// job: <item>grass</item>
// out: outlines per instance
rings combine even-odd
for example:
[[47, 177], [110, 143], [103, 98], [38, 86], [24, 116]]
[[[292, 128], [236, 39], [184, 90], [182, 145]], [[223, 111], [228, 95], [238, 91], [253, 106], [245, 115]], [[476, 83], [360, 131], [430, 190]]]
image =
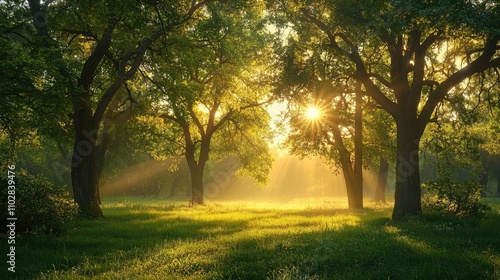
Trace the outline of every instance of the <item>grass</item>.
[[[493, 209], [487, 216], [480, 219], [461, 219], [429, 215], [402, 222], [390, 221], [390, 206], [368, 205], [368, 209], [361, 211], [346, 210], [344, 205], [329, 201], [311, 202], [305, 205], [214, 202], [206, 206], [189, 207], [187, 203], [138, 198], [105, 198], [103, 208], [106, 217], [96, 221], [80, 220], [73, 222], [67, 234], [60, 237], [50, 236], [19, 236], [16, 241], [16, 274], [9, 273], [3, 260], [0, 276], [13, 276], [19, 279], [269, 279], [500, 279], [500, 199], [488, 200]], [[4, 241], [0, 252], [8, 251]]]

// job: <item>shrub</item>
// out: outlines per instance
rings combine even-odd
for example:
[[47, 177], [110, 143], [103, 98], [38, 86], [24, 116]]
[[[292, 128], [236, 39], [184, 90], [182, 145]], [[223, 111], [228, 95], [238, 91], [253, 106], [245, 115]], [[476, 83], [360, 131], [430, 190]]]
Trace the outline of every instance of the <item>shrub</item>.
[[[30, 232], [31, 233], [50, 233], [58, 235], [64, 232], [65, 226], [77, 213], [77, 208], [70, 198], [65, 186], [56, 186], [45, 178], [41, 176], [34, 176], [23, 170], [16, 173], [15, 182], [16, 189], [15, 198], [16, 233]], [[8, 200], [6, 188], [7, 184], [6, 178], [1, 178], [0, 181], [3, 190], [0, 194], [1, 220], [6, 222], [7, 216]], [[5, 227], [3, 222], [0, 227]], [[5, 228], [1, 229], [5, 232]]]
[[468, 180], [463, 183], [454, 182], [449, 179], [443, 179], [439, 180], [434, 180], [422, 185], [424, 191], [423, 206], [424, 207], [430, 210], [447, 212], [459, 216], [478, 216], [489, 210], [491, 208], [481, 199], [481, 194], [485, 191], [485, 187], [477, 182], [472, 180]]

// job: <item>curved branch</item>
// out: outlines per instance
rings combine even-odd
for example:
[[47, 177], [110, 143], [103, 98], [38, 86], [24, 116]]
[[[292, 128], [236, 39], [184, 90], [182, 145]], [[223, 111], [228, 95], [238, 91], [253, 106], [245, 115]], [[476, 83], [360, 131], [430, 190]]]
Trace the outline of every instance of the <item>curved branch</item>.
[[330, 28], [324, 23], [320, 20], [309, 13], [306, 8], [301, 8], [300, 10], [305, 17], [311, 22], [314, 24], [329, 37], [330, 44], [333, 48], [341, 53], [346, 56], [349, 56], [349, 53], [342, 49], [337, 43], [335, 39], [336, 35], [335, 35], [331, 32], [331, 28]]
[[[333, 49], [338, 51], [356, 65], [356, 73], [355, 78], [364, 84], [367, 95], [373, 98], [377, 102], [389, 113], [394, 116], [397, 114], [397, 104], [390, 100], [373, 82], [370, 78], [363, 61], [359, 54], [355, 45], [349, 40], [345, 34], [339, 33], [333, 34], [328, 26], [320, 20], [309, 13], [305, 8], [301, 8], [300, 10], [306, 18], [314, 24], [328, 36], [330, 43], [330, 45]], [[340, 37], [351, 49], [351, 53], [344, 50], [337, 44], [336, 37]]]
[[112, 33], [118, 21], [111, 21], [108, 25], [104, 31], [100, 41], [97, 44], [94, 50], [85, 63], [82, 69], [79, 80], [79, 85], [84, 87], [85, 90], [88, 91], [93, 80], [97, 69], [100, 63], [111, 45], [111, 41]]
[[367, 75], [370, 76], [368, 77], [374, 78], [378, 81], [380, 82], [387, 87], [390, 88], [392, 87], [392, 83], [386, 80], [382, 75], [375, 73], [371, 73]]
[[[154, 32], [147, 38], [136, 48], [125, 54], [119, 66], [119, 76], [108, 89], [101, 99], [96, 109], [92, 122], [93, 127], [98, 127], [105, 111], [119, 87], [124, 82], [132, 78], [140, 67], [145, 53], [152, 44], [166, 32], [173, 30], [176, 27], [190, 20], [195, 12], [204, 5], [215, 0], [205, 0], [197, 3], [197, 0], [193, 0], [189, 10], [180, 21], [171, 22], [170, 24], [159, 29]], [[131, 59], [132, 60], [128, 70], [126, 69]]]
[[497, 49], [497, 45], [499, 38], [488, 39], [485, 44], [484, 51], [478, 58], [463, 68], [454, 73], [443, 82], [439, 84], [434, 92], [430, 95], [421, 112], [418, 118], [418, 129], [422, 134], [436, 107], [444, 98], [449, 91], [466, 79], [477, 73], [484, 71], [490, 68], [500, 67], [500, 57], [491, 60], [495, 54]]
[[338, 32], [340, 33], [335, 33], [334, 36], [337, 37], [341, 38], [347, 45], [351, 51], [351, 55], [358, 54], [358, 50], [357, 48], [349, 39], [344, 33]]

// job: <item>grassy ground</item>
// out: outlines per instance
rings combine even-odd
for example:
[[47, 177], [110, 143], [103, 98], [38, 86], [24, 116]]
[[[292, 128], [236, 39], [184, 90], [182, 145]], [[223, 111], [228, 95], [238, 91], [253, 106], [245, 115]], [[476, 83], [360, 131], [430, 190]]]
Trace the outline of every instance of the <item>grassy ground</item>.
[[[493, 211], [482, 219], [456, 219], [443, 217], [427, 216], [403, 222], [390, 221], [390, 207], [369, 205], [364, 211], [351, 211], [329, 201], [300, 206], [289, 204], [213, 203], [207, 206], [189, 207], [186, 203], [136, 198], [108, 198], [103, 201], [106, 218], [94, 221], [77, 220], [72, 225], [68, 233], [62, 237], [46, 236], [19, 236], [16, 243], [17, 264], [15, 276], [20, 279], [293, 279], [500, 279], [500, 200], [490, 200]], [[6, 269], [6, 264], [3, 260], [0, 275], [13, 276]], [[1, 251], [5, 261], [6, 245], [3, 241]]]

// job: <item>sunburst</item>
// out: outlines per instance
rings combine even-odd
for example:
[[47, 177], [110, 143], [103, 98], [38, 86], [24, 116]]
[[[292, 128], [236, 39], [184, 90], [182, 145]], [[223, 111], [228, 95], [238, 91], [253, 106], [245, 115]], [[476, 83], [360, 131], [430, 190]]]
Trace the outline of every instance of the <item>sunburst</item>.
[[314, 121], [320, 118], [322, 114], [321, 110], [317, 107], [313, 106], [308, 106], [310, 107], [307, 107], [304, 113], [305, 118], [309, 120], [310, 121]]

